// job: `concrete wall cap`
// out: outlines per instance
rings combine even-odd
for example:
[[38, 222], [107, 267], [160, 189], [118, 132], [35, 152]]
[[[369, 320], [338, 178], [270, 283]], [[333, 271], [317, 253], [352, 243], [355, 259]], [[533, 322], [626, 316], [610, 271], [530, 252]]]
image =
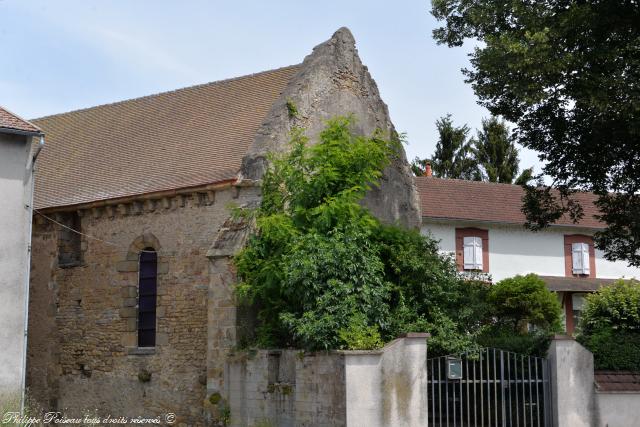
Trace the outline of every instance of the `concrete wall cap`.
[[407, 332], [407, 333], [400, 335], [399, 338], [422, 338], [427, 339], [431, 337], [431, 333], [419, 332]]
[[553, 340], [566, 340], [575, 341], [575, 340], [572, 336], [568, 335], [558, 334], [553, 336]]

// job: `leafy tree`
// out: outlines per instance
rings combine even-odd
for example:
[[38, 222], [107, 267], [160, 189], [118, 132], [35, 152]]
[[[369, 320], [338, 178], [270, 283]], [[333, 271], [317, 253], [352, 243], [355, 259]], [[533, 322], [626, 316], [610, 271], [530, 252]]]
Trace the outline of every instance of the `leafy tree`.
[[561, 307], [556, 296], [546, 288], [545, 283], [537, 276], [533, 274], [524, 276], [520, 275], [502, 280], [490, 288], [488, 296], [488, 312], [494, 316], [493, 324], [485, 328], [478, 338], [478, 342], [483, 346], [499, 348], [514, 352], [545, 357], [552, 335], [561, 330]]
[[470, 157], [471, 151], [471, 146], [468, 140], [469, 127], [465, 125], [458, 127], [454, 126], [450, 113], [436, 121], [436, 126], [438, 131], [439, 137], [434, 155], [431, 159], [422, 159], [416, 158], [412, 165], [412, 169], [417, 176], [423, 175], [426, 163], [430, 163], [433, 171], [433, 175], [440, 178], [472, 179], [479, 180], [480, 176], [475, 161]]
[[636, 1], [563, 1], [432, 0], [432, 14], [445, 24], [432, 32], [437, 42], [460, 47], [468, 38], [480, 41], [471, 55], [471, 69], [462, 70], [483, 105], [493, 114], [501, 116], [517, 125], [515, 132], [521, 145], [540, 152], [540, 159], [546, 162], [542, 171], [553, 179], [557, 193], [529, 187], [524, 209], [530, 226], [537, 228], [545, 227], [567, 214], [577, 221], [584, 212], [571, 194], [576, 190], [592, 191], [601, 196], [598, 204], [608, 228], [596, 234], [596, 243], [609, 260], [625, 259], [635, 266], [640, 265], [640, 69], [640, 7]]
[[495, 117], [490, 118], [482, 120], [482, 129], [477, 131], [477, 135], [472, 141], [472, 156], [480, 167], [482, 175], [484, 181], [512, 184], [515, 180], [520, 183], [528, 180], [532, 178], [532, 169], [527, 169], [518, 177], [519, 163], [518, 150], [513, 139], [510, 137], [508, 128], [506, 122]]
[[534, 274], [529, 274], [524, 276], [518, 275], [511, 278], [504, 279], [491, 287], [488, 297], [491, 313], [496, 317], [498, 325], [511, 327], [514, 333], [525, 330], [530, 325], [549, 331], [559, 331], [561, 315], [561, 307], [556, 296], [546, 288], [544, 281]]
[[457, 351], [471, 346], [486, 317], [482, 295], [486, 287], [480, 283], [463, 281], [459, 276], [453, 260], [439, 254], [437, 242], [417, 232], [382, 224], [358, 203], [368, 189], [377, 182], [397, 147], [376, 134], [369, 138], [354, 136], [351, 132], [351, 119], [339, 118], [329, 122], [318, 143], [310, 146], [300, 130], [293, 133], [290, 152], [273, 157], [262, 184], [262, 204], [256, 211], [244, 211], [243, 215], [255, 219], [256, 230], [235, 262], [241, 281], [237, 291], [242, 300], [256, 304], [259, 321], [256, 344], [260, 346], [294, 346], [311, 350], [341, 348], [374, 348], [404, 332], [423, 330], [432, 332], [435, 342], [430, 348], [444, 352]]
[[594, 354], [594, 360], [597, 369], [640, 371], [640, 305], [640, 284], [636, 281], [625, 281], [621, 280], [610, 286], [604, 287], [597, 292], [588, 296], [580, 320], [577, 339]]

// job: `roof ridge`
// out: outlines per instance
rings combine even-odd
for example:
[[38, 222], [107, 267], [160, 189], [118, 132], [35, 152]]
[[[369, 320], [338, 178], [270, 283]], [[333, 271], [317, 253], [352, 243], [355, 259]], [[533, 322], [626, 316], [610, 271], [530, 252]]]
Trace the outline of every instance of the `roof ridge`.
[[120, 105], [129, 102], [152, 98], [173, 93], [221, 84], [253, 77], [259, 76], [264, 74], [276, 72], [301, 66], [301, 64], [293, 64], [286, 66], [280, 67], [244, 75], [193, 85], [175, 89], [142, 96], [118, 101], [111, 102], [64, 112], [60, 113], [52, 114], [32, 119], [36, 121], [77, 113], [110, 106]]
[[[491, 185], [497, 186], [501, 186], [516, 187], [523, 188], [523, 186], [518, 184], [512, 183], [511, 184], [507, 183], [484, 181], [485, 180], [479, 181], [467, 179], [455, 178], [443, 178], [432, 176], [418, 176], [414, 178], [423, 178], [426, 180], [430, 179], [444, 181], [450, 181], [463, 183], [468, 184]], [[592, 191], [581, 189], [576, 189], [573, 191], [577, 194], [595, 195], [596, 194]], [[553, 190], [558, 190], [554, 187], [546, 184], [541, 187], [537, 186], [535, 187], [540, 188], [550, 188]]]
[[443, 181], [452, 181], [464, 183], [480, 184], [485, 185], [509, 186], [512, 187], [521, 187], [523, 186], [513, 183], [503, 183], [499, 182], [481, 181], [472, 180], [456, 178], [443, 178], [431, 176], [432, 177], [426, 176], [419, 176], [415, 178], [431, 179]]

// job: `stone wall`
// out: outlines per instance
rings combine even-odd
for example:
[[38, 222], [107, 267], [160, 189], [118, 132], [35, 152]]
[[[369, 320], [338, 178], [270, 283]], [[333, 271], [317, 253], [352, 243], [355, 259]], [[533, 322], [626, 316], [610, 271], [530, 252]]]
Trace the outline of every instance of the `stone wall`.
[[[234, 306], [231, 289], [223, 290], [221, 296], [212, 300], [213, 310], [208, 310], [209, 276], [210, 264], [206, 254], [220, 227], [229, 216], [229, 203], [241, 204], [257, 198], [257, 189], [228, 188], [220, 190], [96, 208], [79, 211], [81, 231], [94, 238], [82, 237], [81, 264], [63, 269], [57, 265], [58, 257], [60, 226], [40, 216], [34, 229], [29, 339], [28, 382], [31, 394], [46, 408], [63, 410], [70, 414], [95, 411], [116, 416], [154, 416], [172, 412], [190, 426], [202, 422], [202, 403], [205, 399], [207, 371], [207, 324], [232, 323]], [[154, 349], [137, 348], [136, 305], [139, 251], [150, 246], [158, 252], [157, 342]], [[223, 360], [209, 362], [222, 373]], [[232, 334], [227, 337], [228, 346], [233, 345], [235, 338]], [[150, 382], [141, 382], [147, 372], [151, 374]], [[51, 219], [60, 216], [50, 212]]]
[[242, 353], [230, 356], [226, 366], [224, 396], [229, 408], [231, 426], [271, 425], [282, 427], [305, 426], [365, 426], [369, 427], [398, 426], [416, 427], [427, 425], [427, 376], [426, 367], [427, 347], [426, 334], [413, 334], [407, 337], [395, 340], [378, 351], [339, 351], [327, 353], [306, 353], [295, 350], [262, 350], [252, 353]]

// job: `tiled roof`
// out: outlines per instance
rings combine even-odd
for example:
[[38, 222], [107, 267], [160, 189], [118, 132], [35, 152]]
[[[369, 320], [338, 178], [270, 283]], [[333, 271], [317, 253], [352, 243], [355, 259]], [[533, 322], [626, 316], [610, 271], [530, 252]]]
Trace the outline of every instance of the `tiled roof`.
[[120, 102], [42, 118], [33, 121], [46, 132], [46, 144], [39, 158], [36, 179], [36, 208], [72, 205], [155, 192], [205, 185], [235, 178], [241, 162], [270, 108], [300, 66], [290, 66], [256, 74], [177, 90]]
[[601, 392], [640, 392], [640, 373], [636, 372], [618, 371], [596, 371], [594, 374], [596, 386], [597, 390]]
[[38, 134], [42, 132], [38, 127], [0, 106], [0, 133], [5, 132], [9, 132], [13, 133], [16, 131], [24, 133], [33, 134]]
[[539, 276], [546, 284], [549, 290], [557, 292], [565, 291], [576, 292], [592, 292], [597, 291], [600, 287], [613, 284], [618, 279], [605, 279], [595, 278], [573, 277], [544, 276]]
[[[522, 205], [523, 189], [519, 186], [515, 185], [429, 177], [416, 177], [416, 182], [421, 202], [422, 216], [426, 218], [435, 218], [524, 224], [525, 218], [521, 211]], [[584, 216], [578, 224], [573, 224], [570, 218], [563, 217], [556, 223], [560, 225], [577, 225], [589, 228], [603, 228], [603, 224], [593, 217], [598, 211], [594, 203], [596, 196], [590, 193], [577, 193], [573, 197], [581, 202], [584, 212]]]

